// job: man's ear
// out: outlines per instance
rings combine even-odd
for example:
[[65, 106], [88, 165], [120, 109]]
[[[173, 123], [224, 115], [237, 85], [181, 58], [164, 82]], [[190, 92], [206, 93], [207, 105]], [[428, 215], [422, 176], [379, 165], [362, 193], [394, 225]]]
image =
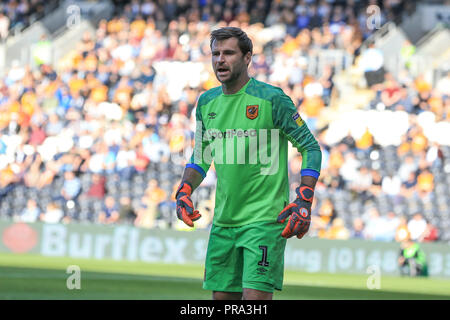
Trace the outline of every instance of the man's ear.
[[245, 56], [245, 60], [248, 67], [249, 66], [251, 62], [252, 58], [252, 56], [251, 52], [247, 52]]

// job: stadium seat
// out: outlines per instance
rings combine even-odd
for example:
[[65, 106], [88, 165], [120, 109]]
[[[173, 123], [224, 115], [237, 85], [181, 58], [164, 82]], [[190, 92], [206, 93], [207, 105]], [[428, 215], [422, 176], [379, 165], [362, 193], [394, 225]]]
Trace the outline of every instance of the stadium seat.
[[91, 214], [89, 209], [87, 208], [80, 208], [79, 215], [78, 217], [80, 222], [89, 222], [90, 220], [90, 214]]

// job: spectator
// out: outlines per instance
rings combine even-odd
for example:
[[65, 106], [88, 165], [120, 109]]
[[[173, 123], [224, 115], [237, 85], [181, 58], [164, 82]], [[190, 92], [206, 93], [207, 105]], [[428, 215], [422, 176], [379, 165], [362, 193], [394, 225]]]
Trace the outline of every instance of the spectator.
[[384, 88], [381, 93], [381, 101], [388, 110], [393, 110], [395, 106], [400, 100], [402, 96], [400, 87], [391, 74], [386, 74], [385, 79], [386, 77], [385, 85], [384, 83]]
[[167, 143], [162, 139], [157, 135], [159, 134], [152, 132], [154, 131], [150, 129], [148, 135], [143, 138], [142, 143], [143, 147], [143, 151], [150, 161], [151, 162], [156, 162], [167, 161], [170, 155], [170, 149]]
[[426, 195], [433, 191], [434, 187], [434, 179], [433, 175], [428, 168], [425, 168], [417, 177], [417, 191], [418, 189], [420, 195]]
[[42, 127], [41, 127], [38, 125], [31, 123], [30, 128], [31, 129], [30, 136], [28, 143], [33, 146], [35, 147], [41, 145], [44, 141], [46, 138], [46, 134]]
[[81, 188], [81, 184], [80, 179], [76, 177], [74, 172], [72, 171], [66, 171], [64, 174], [64, 180], [63, 187], [62, 187], [60, 195], [59, 200], [66, 201], [71, 201], [76, 202], [76, 201], [82, 190]]
[[384, 63], [384, 60], [382, 52], [376, 48], [373, 42], [369, 44], [369, 45], [367, 50], [362, 54], [360, 59], [359, 64], [363, 71], [368, 88], [379, 88], [379, 84], [381, 84], [384, 80], [384, 74], [385, 72], [383, 67]]
[[410, 239], [410, 233], [408, 229], [407, 222], [408, 224], [407, 219], [405, 216], [401, 216], [399, 219], [399, 223], [397, 229], [396, 228], [395, 240], [398, 242], [402, 242], [406, 240], [406, 239]]
[[326, 188], [337, 189], [344, 189], [345, 185], [345, 181], [339, 173], [338, 169], [334, 168], [330, 168], [328, 171], [328, 175], [321, 178], [325, 184]]
[[104, 201], [104, 203], [101, 211], [98, 217], [98, 222], [104, 224], [110, 224], [118, 222], [120, 216], [118, 207], [115, 200], [113, 196], [107, 196]]
[[402, 110], [408, 113], [412, 113], [413, 111], [413, 105], [412, 100], [408, 92], [408, 86], [404, 85], [400, 87], [399, 92], [400, 97], [396, 104], [395, 109], [396, 110]]
[[150, 161], [146, 154], [145, 153], [142, 145], [139, 145], [136, 152], [136, 156], [134, 160], [134, 170], [138, 173], [143, 173], [146, 169]]
[[319, 81], [323, 88], [323, 93], [322, 97], [325, 104], [326, 105], [330, 105], [332, 93], [333, 93], [334, 84], [334, 80], [333, 80], [335, 73], [334, 68], [330, 65], [326, 65], [320, 78], [319, 77]]
[[135, 168], [133, 164], [136, 159], [136, 155], [135, 151], [131, 148], [122, 143], [117, 154], [116, 159], [116, 172], [118, 172], [120, 177], [125, 180], [130, 180], [136, 172]]
[[[175, 196], [179, 185], [181, 180], [177, 180], [172, 186], [172, 191], [170, 196], [166, 197], [165, 200], [160, 203], [159, 207], [160, 211], [159, 222], [160, 226], [163, 227], [174, 228], [178, 221], [176, 214], [176, 200]], [[209, 170], [207, 176], [203, 181], [200, 187], [204, 184], [206, 179], [211, 171]]]
[[357, 149], [362, 151], [367, 154], [370, 150], [373, 145], [373, 136], [370, 131], [368, 127], [367, 126], [364, 132], [356, 141], [356, 147]]
[[405, 65], [405, 67], [409, 69], [411, 66], [412, 61], [411, 59], [413, 56], [416, 50], [416, 48], [409, 40], [405, 40], [400, 51], [401, 57]]
[[442, 164], [443, 159], [444, 161], [444, 156], [439, 144], [435, 142], [429, 147], [427, 152], [426, 155], [426, 161], [428, 166], [432, 168], [439, 168]]
[[353, 228], [350, 232], [350, 237], [352, 238], [359, 239], [363, 239], [365, 238], [364, 233], [364, 222], [362, 218], [358, 217], [353, 220]]
[[273, 1], [272, 3], [271, 1], [271, 7], [269, 12], [266, 17], [265, 21], [265, 25], [270, 26], [268, 27], [275, 25], [279, 23], [281, 19], [281, 15], [278, 11], [277, 5], [278, 6], [277, 2]]
[[309, 22], [308, 26], [311, 30], [316, 28], [320, 28], [322, 25], [322, 18], [320, 14], [319, 13], [318, 8], [315, 4], [311, 6]]
[[332, 223], [328, 231], [327, 232], [325, 237], [329, 239], [334, 239], [345, 240], [349, 238], [350, 237], [350, 233], [348, 229], [345, 226], [344, 220], [340, 218], [335, 218]]
[[106, 180], [105, 176], [101, 175], [95, 172], [92, 176], [92, 182], [88, 190], [84, 195], [88, 198], [96, 200], [101, 200], [105, 197], [106, 191], [106, 186], [105, 188]]
[[139, 209], [137, 211], [137, 217], [134, 224], [138, 227], [151, 228], [155, 226], [156, 221], [158, 213], [158, 206], [166, 199], [167, 195], [165, 191], [159, 187], [157, 179], [151, 179], [149, 183], [144, 195], [141, 200], [141, 204]]
[[43, 34], [39, 40], [35, 45], [34, 47], [33, 54], [34, 62], [35, 62], [37, 66], [39, 66], [43, 64], [51, 64], [51, 43], [47, 38], [45, 34]]
[[382, 236], [384, 241], [394, 241], [397, 230], [400, 224], [400, 220], [393, 211], [389, 211], [384, 219], [384, 223], [385, 227], [384, 228], [384, 232]]
[[335, 169], [340, 170], [344, 163], [344, 158], [343, 153], [340, 149], [339, 147], [337, 148], [332, 148], [330, 152], [329, 159], [329, 168], [331, 169]]
[[41, 175], [42, 177], [41, 170], [42, 162], [40, 158], [40, 156], [38, 156], [35, 161], [32, 162], [28, 168], [28, 170], [24, 172], [23, 179], [24, 185], [31, 189], [38, 190], [41, 186]]
[[400, 192], [403, 197], [407, 199], [408, 199], [413, 196], [414, 193], [416, 189], [417, 182], [416, 173], [414, 172], [410, 172], [408, 176], [408, 179], [402, 183], [401, 189]]
[[88, 165], [89, 171], [93, 173], [102, 174], [105, 172], [106, 166], [106, 158], [108, 150], [107, 144], [99, 142], [101, 143], [99, 143], [94, 145], [93, 148], [94, 151], [91, 157], [89, 157], [88, 161]]
[[376, 197], [382, 192], [382, 181], [383, 179], [379, 171], [377, 170], [372, 169], [371, 171], [372, 179], [372, 184], [370, 188], [370, 193]]
[[420, 213], [416, 213], [410, 221], [408, 222], [407, 227], [412, 241], [418, 241], [423, 235], [425, 231], [427, 226], [427, 222], [426, 221]]
[[296, 25], [299, 31], [309, 26], [310, 24], [310, 20], [311, 18], [305, 7], [300, 7], [296, 12], [297, 16], [296, 21]]
[[319, 208], [317, 216], [312, 216], [312, 221], [311, 225], [312, 225], [313, 232], [317, 234], [317, 236], [321, 238], [325, 237], [328, 229], [332, 224], [333, 221], [336, 217], [336, 212], [333, 204], [330, 199], [325, 199], [321, 204]]
[[372, 185], [372, 175], [368, 168], [364, 166], [361, 166], [358, 171], [357, 175], [354, 180], [350, 186], [350, 189], [354, 191], [361, 200], [363, 203], [369, 199], [370, 198], [369, 191], [369, 190]]
[[57, 113], [50, 113], [48, 119], [48, 120], [45, 126], [45, 133], [50, 136], [55, 136], [59, 133], [61, 132], [64, 127], [63, 123], [59, 118]]
[[347, 150], [354, 150], [356, 147], [356, 142], [352, 135], [351, 131], [349, 130], [347, 134], [340, 142], [340, 144], [343, 144], [347, 146]]
[[437, 227], [432, 224], [428, 222], [424, 232], [422, 234], [419, 238], [418, 241], [421, 242], [433, 242], [438, 240], [439, 238], [439, 231]]
[[20, 62], [17, 60], [13, 60], [11, 64], [11, 68], [7, 74], [5, 81], [7, 85], [10, 85], [23, 79], [26, 73], [26, 71], [24, 67], [20, 66]]
[[10, 21], [8, 17], [4, 12], [0, 10], [0, 39], [2, 42], [5, 41], [8, 36], [9, 32]]
[[420, 127], [416, 126], [415, 128], [414, 126], [410, 132], [411, 137], [412, 136], [411, 146], [411, 150], [415, 155], [419, 155], [425, 151], [427, 149], [428, 145], [428, 140], [424, 134], [422, 129]]
[[119, 221], [124, 222], [128, 224], [133, 224], [136, 218], [136, 213], [131, 203], [131, 201], [130, 197], [124, 196], [123, 195], [120, 199], [119, 217]]
[[317, 122], [320, 115], [325, 105], [322, 99], [323, 91], [322, 85], [318, 81], [314, 81], [305, 85], [304, 89], [305, 93], [305, 98], [300, 107], [300, 110], [302, 110], [306, 116], [306, 121], [311, 130], [314, 131], [317, 129]]
[[415, 161], [413, 156], [409, 155], [407, 156], [406, 156], [404, 160], [400, 166], [398, 170], [398, 175], [402, 182], [404, 182], [410, 179], [410, 173], [413, 172], [415, 173], [418, 169], [418, 165]]
[[33, 199], [28, 199], [26, 207], [23, 210], [20, 214], [19, 219], [19, 221], [30, 223], [38, 221], [41, 212], [38, 206], [36, 201]]
[[396, 175], [390, 174], [383, 177], [382, 182], [382, 191], [386, 194], [390, 196], [394, 199], [400, 193], [401, 185], [401, 181], [399, 177]]
[[57, 223], [61, 222], [64, 216], [64, 213], [60, 206], [59, 206], [57, 202], [52, 202], [47, 205], [46, 211], [40, 215], [40, 220], [46, 223]]
[[371, 240], [375, 240], [375, 241], [379, 240], [383, 241], [384, 239], [383, 234], [384, 236], [385, 228], [385, 222], [380, 216], [378, 209], [374, 207], [373, 207], [369, 209], [367, 217], [365, 222], [363, 223], [365, 224], [364, 235], [365, 239]]
[[267, 63], [266, 56], [263, 54], [259, 54], [254, 56], [252, 61], [251, 68], [257, 74], [262, 74], [266, 75], [269, 74], [270, 68], [269, 64]]
[[346, 185], [351, 185], [357, 179], [358, 175], [358, 169], [360, 165], [360, 161], [358, 160], [357, 159], [354, 152], [350, 151], [344, 156], [345, 158], [344, 162], [341, 167], [339, 171], [346, 183]]

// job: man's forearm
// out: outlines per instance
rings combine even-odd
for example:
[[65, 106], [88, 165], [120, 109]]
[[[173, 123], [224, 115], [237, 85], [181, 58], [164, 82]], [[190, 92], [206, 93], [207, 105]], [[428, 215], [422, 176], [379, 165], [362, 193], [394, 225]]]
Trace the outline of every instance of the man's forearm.
[[316, 178], [312, 176], [302, 176], [301, 179], [301, 185], [305, 185], [314, 189], [317, 182], [317, 178]]
[[192, 187], [192, 192], [200, 185], [203, 180], [203, 176], [196, 170], [192, 168], [186, 168], [183, 175], [182, 180], [182, 182], [186, 182], [189, 183]]

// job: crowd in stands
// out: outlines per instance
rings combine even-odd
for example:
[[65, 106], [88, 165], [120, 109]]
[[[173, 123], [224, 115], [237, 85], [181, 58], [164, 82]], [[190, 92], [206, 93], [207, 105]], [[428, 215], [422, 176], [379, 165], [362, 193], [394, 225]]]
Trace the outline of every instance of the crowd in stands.
[[0, 3], [0, 42], [4, 41], [11, 33], [11, 30], [15, 30], [22, 31], [33, 23], [43, 18], [48, 13], [57, 6], [60, 1], [56, 0], [43, 1], [41, 0], [2, 0]]
[[[202, 92], [218, 85], [210, 65], [209, 35], [212, 28], [229, 25], [242, 27], [254, 41], [254, 56], [250, 69], [251, 76], [280, 87], [291, 97], [322, 146], [323, 163], [313, 208], [313, 223], [309, 235], [333, 239], [359, 238], [392, 241], [408, 237], [421, 241], [433, 241], [439, 239], [439, 230], [419, 212], [407, 216], [393, 210], [382, 212], [374, 205], [384, 194], [393, 202], [415, 197], [425, 199], [434, 192], [434, 168], [442, 168], [444, 156], [440, 145], [429, 141], [415, 118], [420, 112], [430, 111], [441, 121], [450, 120], [450, 73], [435, 88], [422, 78], [412, 79], [407, 73], [402, 79], [386, 72], [379, 83], [369, 86], [375, 95], [367, 109], [402, 110], [411, 116], [411, 124], [401, 143], [395, 150], [402, 164], [393, 172], [384, 172], [361, 159], [372, 159], [384, 149], [377, 144], [369, 128], [357, 139], [350, 133], [337, 143], [329, 144], [326, 138], [327, 127], [320, 126], [321, 113], [331, 106], [335, 97], [335, 65], [326, 65], [316, 74], [307, 73], [308, 57], [316, 51], [326, 49], [343, 49], [358, 62], [361, 44], [373, 31], [367, 25], [367, 5], [376, 4], [382, 8], [382, 22], [396, 19], [408, 3], [400, 0], [368, 1], [348, 0], [344, 1], [308, 0], [269, 1], [205, 0], [134, 0], [117, 8], [115, 18], [100, 22], [94, 35], [86, 33], [76, 50], [57, 63], [56, 68], [43, 63], [36, 69], [15, 64], [0, 81], [0, 216], [22, 221], [65, 222], [85, 220], [105, 224], [129, 223], [144, 228], [184, 228], [175, 215], [174, 194], [193, 145], [196, 100]], [[213, 166], [193, 198], [203, 216], [196, 228], [209, 228], [213, 216], [215, 175]], [[325, 190], [339, 196], [345, 191], [352, 197], [347, 202], [360, 201], [368, 208], [353, 217], [339, 206], [335, 198], [324, 196]], [[191, 62], [199, 71], [196, 80], [182, 81], [182, 71], [169, 73], [165, 62]], [[292, 148], [290, 152], [289, 170], [292, 189], [300, 182], [301, 155]]]

